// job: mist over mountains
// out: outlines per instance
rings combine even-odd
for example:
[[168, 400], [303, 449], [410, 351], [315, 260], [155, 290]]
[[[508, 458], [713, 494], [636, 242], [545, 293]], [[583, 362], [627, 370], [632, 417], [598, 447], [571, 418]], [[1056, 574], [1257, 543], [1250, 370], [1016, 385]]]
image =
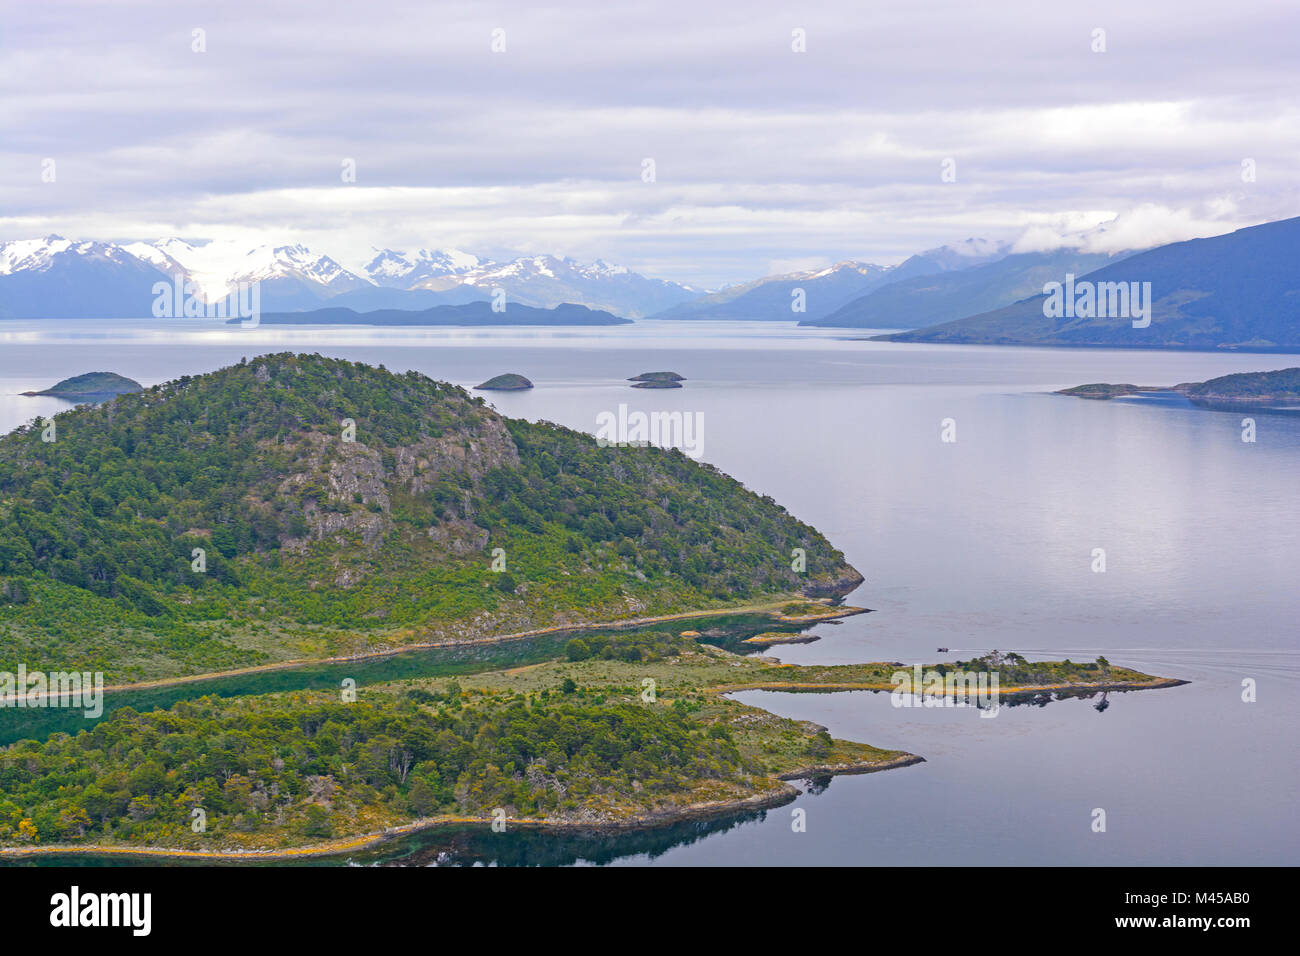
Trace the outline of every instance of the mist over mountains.
[[[1096, 299], [1091, 308], [1070, 308], [1055, 316], [1042, 286], [1023, 299], [924, 328], [882, 337], [891, 341], [942, 343], [1121, 347], [1213, 350], [1300, 351], [1300, 217], [1240, 229], [1228, 234], [1173, 243], [1123, 257], [1084, 274], [1064, 269], [1049, 281], [1066, 282], [1066, 270], [1075, 273], [1070, 286]], [[1102, 314], [1101, 302], [1128, 298], [1130, 307], [1117, 314]]]
[[877, 288], [910, 278], [960, 270], [1000, 260], [1010, 252], [1008, 244], [976, 239], [928, 250], [893, 266], [846, 260], [825, 268], [767, 276], [709, 293], [675, 281], [650, 278], [600, 259], [585, 263], [569, 257], [540, 254], [495, 262], [458, 249], [374, 249], [365, 264], [351, 268], [302, 244], [276, 245], [174, 238], [126, 242], [80, 241], [55, 236], [0, 242], [0, 318], [141, 318], [151, 316], [156, 282], [191, 284], [198, 297], [208, 303], [230, 294], [242, 283], [259, 283], [263, 312], [294, 312], [330, 309], [423, 311], [440, 306], [486, 301], [500, 288], [510, 302], [545, 309], [573, 303], [627, 318], [793, 320], [815, 322]]
[[[376, 250], [355, 269], [303, 245], [254, 245], [173, 238], [147, 242], [75, 241], [56, 236], [0, 242], [0, 318], [144, 318], [154, 315], [155, 285], [187, 282], [203, 301], [214, 302], [246, 283], [258, 283], [261, 310], [285, 323], [342, 322], [352, 315], [371, 313], [369, 324], [418, 324], [420, 314], [474, 323], [484, 304], [502, 291], [508, 303], [529, 308], [526, 324], [592, 324], [617, 324], [618, 319], [794, 321], [807, 326], [908, 331], [881, 337], [896, 341], [984, 344], [1121, 345], [1138, 347], [1290, 349], [1300, 347], [1300, 217], [1144, 250], [1092, 251], [1088, 245], [1022, 252], [1012, 243], [975, 239], [927, 250], [890, 267], [848, 259], [824, 268], [772, 275], [710, 293], [668, 280], [649, 278], [608, 262], [536, 254], [498, 263], [458, 249]], [[1153, 327], [1136, 329], [1126, 316], [1044, 315], [1044, 288], [1067, 278], [1151, 285]]]

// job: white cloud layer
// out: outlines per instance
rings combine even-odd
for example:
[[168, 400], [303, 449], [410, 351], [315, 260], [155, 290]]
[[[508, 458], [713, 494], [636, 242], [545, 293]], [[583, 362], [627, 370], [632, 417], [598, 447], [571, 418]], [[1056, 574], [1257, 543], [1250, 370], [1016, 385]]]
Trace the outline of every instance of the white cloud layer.
[[[1300, 10], [1265, 0], [1090, 4], [1086, 11], [1019, 0], [995, 5], [923, 0], [868, 5], [840, 0], [809, 9], [774, 2], [624, 6], [593, 2], [384, 3], [359, 9], [236, 1], [182, 8], [163, 2], [29, 4], [9, 7], [0, 52], [0, 239], [57, 233], [81, 238], [209, 237], [309, 244], [355, 264], [374, 246], [462, 248], [493, 257], [544, 251], [620, 262], [646, 274], [709, 286], [747, 280], [783, 263], [813, 266], [850, 258], [893, 263], [916, 250], [973, 236], [1015, 241], [1022, 250], [1069, 244], [1100, 250], [1144, 247], [1298, 214], [1300, 117], [1293, 46]], [[1092, 30], [1106, 29], [1107, 52], [1091, 52]], [[795, 27], [807, 31], [807, 53], [790, 50]], [[491, 30], [505, 29], [506, 52], [491, 52]], [[356, 161], [356, 183], [341, 180], [343, 161]], [[195, 29], [204, 29], [206, 53], [192, 52]], [[645, 158], [655, 160], [655, 182], [641, 180]], [[55, 161], [55, 181], [41, 181], [45, 159]]]

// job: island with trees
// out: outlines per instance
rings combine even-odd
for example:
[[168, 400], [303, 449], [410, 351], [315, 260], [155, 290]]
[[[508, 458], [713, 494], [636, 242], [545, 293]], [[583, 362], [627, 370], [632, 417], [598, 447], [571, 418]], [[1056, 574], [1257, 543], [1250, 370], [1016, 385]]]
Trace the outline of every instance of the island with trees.
[[530, 389], [534, 387], [532, 382], [525, 377], [516, 373], [504, 373], [493, 377], [475, 387], [476, 390], [492, 390], [513, 391]]
[[23, 396], [47, 396], [60, 398], [74, 402], [102, 402], [117, 396], [141, 391], [143, 386], [131, 379], [112, 372], [93, 372], [67, 378], [44, 390], [23, 392]]

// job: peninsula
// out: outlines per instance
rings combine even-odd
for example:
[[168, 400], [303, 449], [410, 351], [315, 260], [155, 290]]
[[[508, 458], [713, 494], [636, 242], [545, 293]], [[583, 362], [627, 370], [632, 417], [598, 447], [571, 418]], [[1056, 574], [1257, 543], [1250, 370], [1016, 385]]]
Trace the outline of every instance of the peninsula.
[[1062, 390], [1056, 393], [1089, 399], [1104, 400], [1135, 395], [1164, 392], [1181, 394], [1194, 404], [1206, 407], [1247, 407], [1292, 406], [1300, 404], [1300, 366], [1272, 371], [1232, 374], [1197, 383], [1185, 383], [1166, 387], [1100, 383], [1088, 384]]
[[[187, 858], [272, 860], [348, 852], [423, 829], [464, 824], [615, 830], [730, 815], [789, 802], [799, 793], [790, 780], [876, 772], [923, 762], [923, 756], [833, 737], [816, 723], [781, 717], [729, 697], [734, 690], [892, 691], [899, 662], [803, 668], [736, 654], [660, 629], [648, 628], [570, 640], [563, 656], [542, 663], [453, 676], [396, 680], [358, 687], [354, 701], [340, 701], [337, 692], [294, 692], [228, 699], [207, 696], [148, 713], [125, 708], [75, 737], [61, 735], [0, 749], [0, 770], [18, 760], [25, 769], [0, 804], [0, 857], [97, 853]], [[1179, 685], [1108, 663], [1027, 662], [1015, 654], [928, 667], [999, 671], [1008, 697], [1055, 698]], [[51, 784], [72, 754], [94, 762], [92, 778], [56, 790]], [[160, 735], [173, 743], [137, 761], [130, 757]], [[205, 830], [196, 833], [190, 824], [196, 808], [204, 810]], [[221, 781], [212, 770], [218, 763], [231, 772]], [[186, 748], [185, 740], [207, 740], [204, 748]]]

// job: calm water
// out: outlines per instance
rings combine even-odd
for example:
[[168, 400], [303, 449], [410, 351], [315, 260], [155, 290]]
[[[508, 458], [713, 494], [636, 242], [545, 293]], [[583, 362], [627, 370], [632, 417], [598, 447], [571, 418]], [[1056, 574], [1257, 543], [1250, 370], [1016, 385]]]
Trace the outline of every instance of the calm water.
[[[966, 710], [894, 709], [885, 695], [745, 694], [747, 702], [826, 725], [834, 734], [921, 754], [925, 764], [811, 788], [793, 804], [752, 818], [625, 838], [429, 835], [360, 859], [427, 863], [448, 847], [461, 862], [856, 863], [935, 866], [952, 863], [1249, 864], [1298, 862], [1300, 831], [1292, 807], [1300, 777], [1295, 740], [1300, 721], [1299, 506], [1294, 491], [1300, 456], [1300, 416], [1258, 414], [1256, 443], [1241, 442], [1241, 415], [1152, 400], [1092, 402], [1047, 394], [1060, 387], [1097, 381], [1161, 385], [1299, 364], [1298, 357], [903, 345], [850, 340], [843, 332], [754, 323], [654, 324], [600, 330], [216, 330], [194, 324], [0, 323], [0, 428], [6, 429], [66, 404], [15, 395], [81, 372], [110, 369], [149, 384], [275, 350], [318, 351], [468, 385], [509, 370], [532, 378], [535, 390], [491, 397], [502, 413], [594, 431], [599, 412], [629, 408], [703, 413], [703, 457], [821, 529], [868, 578], [850, 600], [878, 611], [815, 629], [821, 640], [775, 651], [790, 662], [925, 661], [999, 648], [1037, 657], [1110, 660], [1194, 683], [1170, 690], [1112, 696], [1104, 713], [1082, 699], [1007, 709], [991, 721]], [[656, 369], [678, 371], [690, 380], [682, 391], [633, 391], [625, 378]], [[1242, 678], [1258, 682], [1258, 703], [1240, 702]], [[791, 807], [807, 810], [807, 833], [791, 832]], [[1108, 832], [1091, 833], [1091, 810], [1106, 809]], [[940, 442], [940, 421], [955, 419], [957, 443]], [[1093, 548], [1106, 549], [1107, 572], [1092, 573]]]

